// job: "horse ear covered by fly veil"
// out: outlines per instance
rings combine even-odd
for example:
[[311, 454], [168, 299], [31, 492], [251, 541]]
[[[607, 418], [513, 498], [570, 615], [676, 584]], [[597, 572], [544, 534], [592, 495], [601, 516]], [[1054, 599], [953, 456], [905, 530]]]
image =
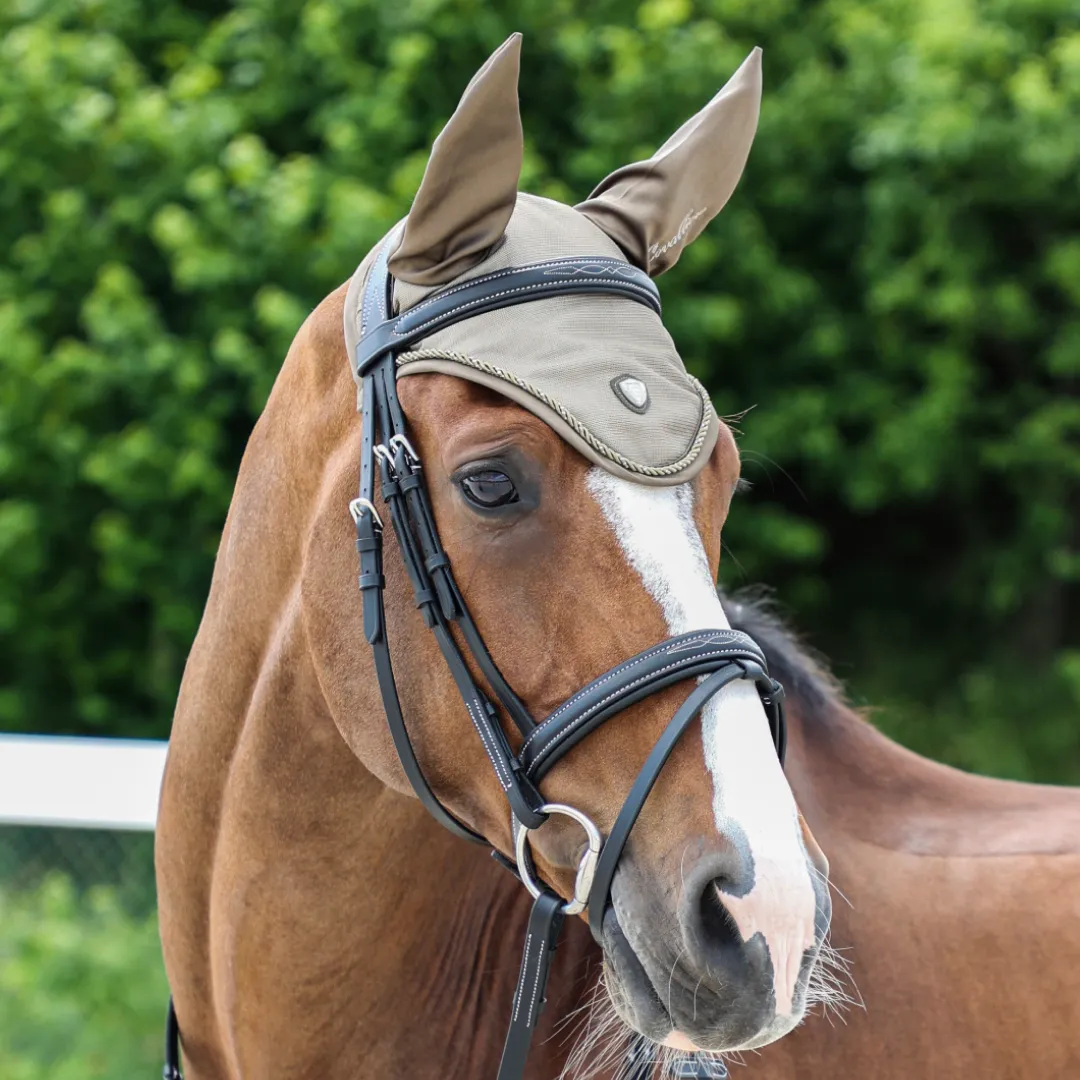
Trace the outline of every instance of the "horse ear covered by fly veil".
[[[431, 295], [443, 297], [473, 280], [527, 265], [546, 275], [619, 275], [618, 262], [655, 276], [669, 268], [729, 198], [741, 174], [756, 127], [761, 91], [760, 50], [755, 49], [719, 94], [647, 160], [617, 169], [577, 208], [516, 191], [523, 147], [516, 95], [520, 38], [515, 34], [472, 80], [455, 114], [437, 140], [410, 215], [382, 241], [389, 245], [395, 315], [410, 311], [420, 318]], [[461, 377], [497, 391], [539, 417], [593, 463], [618, 476], [648, 485], [673, 485], [692, 479], [706, 464], [718, 437], [719, 422], [705, 387], [687, 371], [658, 313], [632, 300], [614, 296], [558, 295], [476, 314], [415, 341], [397, 357], [398, 378], [431, 371]], [[364, 329], [361, 302], [373, 255], [364, 260], [349, 285], [344, 314], [345, 337], [351, 359]]]

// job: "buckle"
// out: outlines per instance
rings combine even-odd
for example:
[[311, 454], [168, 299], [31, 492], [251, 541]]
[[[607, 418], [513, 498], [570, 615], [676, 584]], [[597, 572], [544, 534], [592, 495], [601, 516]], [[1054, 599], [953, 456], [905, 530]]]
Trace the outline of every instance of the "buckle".
[[371, 501], [364, 498], [357, 498], [350, 501], [349, 510], [355, 525], [359, 526], [364, 515], [369, 513], [377, 529], [382, 530], [383, 524], [381, 517]]
[[385, 467], [391, 480], [395, 479], [397, 474], [393, 456], [388, 448], [385, 444], [378, 444], [373, 447], [373, 452], [375, 456]]
[[419, 456], [407, 438], [404, 434], [395, 434], [389, 439], [389, 446], [400, 448], [403, 452], [411, 465], [418, 466], [420, 462]]

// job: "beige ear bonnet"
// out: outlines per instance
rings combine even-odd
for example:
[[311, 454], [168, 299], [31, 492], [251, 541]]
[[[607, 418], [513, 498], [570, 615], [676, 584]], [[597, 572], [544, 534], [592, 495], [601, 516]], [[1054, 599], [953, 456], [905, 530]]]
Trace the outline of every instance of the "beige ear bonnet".
[[[731, 194], [747, 156], [760, 98], [760, 53], [755, 50], [720, 94], [666, 143], [652, 160], [617, 170], [578, 209], [516, 191], [521, 152], [516, 96], [518, 37], [507, 42], [473, 79], [458, 109], [437, 142], [410, 216], [392, 231], [395, 315], [476, 277], [565, 257], [629, 260], [654, 276], [670, 266]], [[477, 314], [432, 333], [398, 356], [398, 377], [430, 371], [454, 375], [492, 388], [538, 416], [589, 460], [616, 475], [650, 485], [680, 484], [692, 478], [706, 463], [718, 437], [719, 422], [705, 388], [687, 372], [658, 314], [625, 297], [563, 294]], [[344, 324], [349, 357], [354, 357], [360, 334], [360, 301], [374, 252], [360, 265], [347, 291]], [[478, 145], [468, 134], [483, 112], [494, 112]], [[478, 160], [484, 163], [479, 175], [469, 167]], [[708, 154], [694, 147], [710, 142]]]

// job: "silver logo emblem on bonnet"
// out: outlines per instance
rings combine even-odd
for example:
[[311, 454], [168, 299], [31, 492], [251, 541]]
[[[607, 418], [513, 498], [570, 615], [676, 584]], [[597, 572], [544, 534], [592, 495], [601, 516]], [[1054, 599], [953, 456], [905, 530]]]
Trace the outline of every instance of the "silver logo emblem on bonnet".
[[611, 386], [615, 394], [623, 404], [634, 412], [643, 413], [647, 410], [649, 403], [649, 396], [647, 387], [641, 380], [629, 375], [615, 377], [611, 382]]

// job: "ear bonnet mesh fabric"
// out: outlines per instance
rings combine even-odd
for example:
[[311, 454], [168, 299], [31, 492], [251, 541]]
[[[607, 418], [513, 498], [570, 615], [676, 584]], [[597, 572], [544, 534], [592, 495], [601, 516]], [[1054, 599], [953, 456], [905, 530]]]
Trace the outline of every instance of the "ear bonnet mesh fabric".
[[[693, 477], [706, 464], [718, 436], [719, 421], [703, 385], [688, 374], [659, 316], [634, 300], [598, 295], [570, 295], [540, 299], [476, 315], [431, 334], [398, 357], [398, 378], [429, 371], [462, 377], [498, 391], [539, 417], [591, 461], [614, 474], [650, 485], [679, 484]], [[501, 269], [572, 256], [602, 256], [626, 261], [621, 249], [584, 215], [558, 202], [521, 194], [501, 243], [481, 262], [443, 289]], [[345, 333], [351, 359], [355, 352], [363, 281], [373, 260], [369, 255], [353, 278], [346, 298]], [[394, 294], [395, 313], [410, 309], [438, 290], [397, 281]]]

